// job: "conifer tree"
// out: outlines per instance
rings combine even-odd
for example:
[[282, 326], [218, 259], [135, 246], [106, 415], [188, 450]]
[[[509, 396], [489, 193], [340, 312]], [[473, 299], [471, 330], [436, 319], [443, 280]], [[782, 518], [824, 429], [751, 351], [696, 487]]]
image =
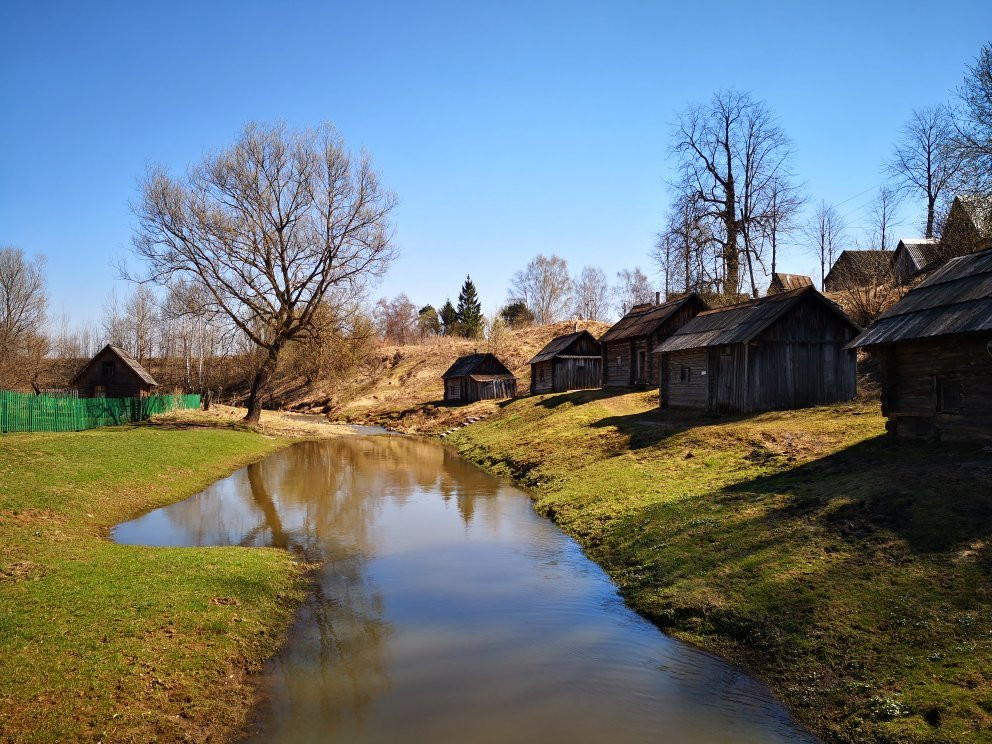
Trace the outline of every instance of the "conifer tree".
[[459, 295], [457, 309], [457, 319], [462, 335], [469, 338], [477, 338], [482, 331], [483, 321], [481, 306], [475, 286], [470, 277], [467, 276]]
[[448, 298], [439, 312], [439, 316], [442, 328], [443, 335], [448, 336], [455, 335], [458, 331], [458, 315], [452, 303]]

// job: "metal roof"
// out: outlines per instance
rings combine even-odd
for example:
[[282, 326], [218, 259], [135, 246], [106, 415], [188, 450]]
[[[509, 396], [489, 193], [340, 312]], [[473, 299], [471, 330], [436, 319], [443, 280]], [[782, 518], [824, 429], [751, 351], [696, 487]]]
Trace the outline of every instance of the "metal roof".
[[860, 330], [835, 304], [824, 297], [812, 285], [802, 288], [774, 294], [761, 298], [700, 313], [656, 348], [655, 353], [662, 353], [749, 342], [772, 324], [805, 297], [817, 298], [853, 327]]
[[488, 353], [475, 353], [458, 358], [441, 377], [444, 379], [451, 377], [460, 377], [474, 374], [484, 361], [491, 359], [505, 371], [499, 374], [513, 375], [510, 371], [495, 355]]
[[979, 253], [953, 258], [879, 317], [869, 328], [852, 341], [848, 348], [869, 346], [948, 335], [992, 330], [992, 249]]
[[650, 335], [662, 324], [685, 304], [693, 299], [702, 303], [702, 301], [696, 293], [691, 293], [681, 298], [657, 305], [637, 305], [608, 330], [600, 339], [601, 343], [613, 342], [630, 338]]
[[773, 286], [780, 291], [787, 291], [800, 288], [806, 286], [813, 286], [813, 280], [808, 276], [776, 272], [773, 273], [769, 288], [770, 292]]
[[583, 336], [588, 335], [595, 343], [595, 338], [586, 330], [576, 332], [558, 337], [553, 339], [536, 355], [528, 363], [533, 364], [550, 360], [558, 356], [562, 356], [565, 351], [576, 341]]
[[894, 266], [904, 254], [911, 269], [911, 274], [919, 273], [939, 263], [942, 257], [938, 240], [931, 238], [901, 239], [892, 258]]
[[145, 383], [151, 386], [157, 387], [159, 385], [146, 369], [126, 351], [122, 348], [117, 346], [108, 344], [89, 360], [73, 379], [73, 386], [82, 375], [104, 352], [108, 350], [114, 354]]

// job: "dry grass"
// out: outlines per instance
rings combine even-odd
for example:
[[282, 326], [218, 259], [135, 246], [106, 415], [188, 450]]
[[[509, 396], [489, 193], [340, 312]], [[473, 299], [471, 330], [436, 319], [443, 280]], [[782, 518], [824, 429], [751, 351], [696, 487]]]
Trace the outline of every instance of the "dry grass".
[[298, 438], [327, 438], [352, 433], [348, 426], [331, 423], [325, 416], [279, 411], [263, 410], [258, 426], [251, 427], [242, 422], [248, 409], [215, 403], [209, 410], [191, 409], [172, 412], [152, 417], [152, 424], [164, 427], [190, 428], [205, 427], [209, 428], [244, 429], [252, 430], [267, 436]]

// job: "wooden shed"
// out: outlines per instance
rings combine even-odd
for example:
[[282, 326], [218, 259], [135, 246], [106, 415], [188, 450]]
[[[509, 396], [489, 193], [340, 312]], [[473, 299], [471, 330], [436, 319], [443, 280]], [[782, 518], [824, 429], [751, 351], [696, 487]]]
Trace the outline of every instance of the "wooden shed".
[[476, 353], [458, 358], [443, 375], [444, 385], [444, 400], [453, 402], [457, 401], [466, 402], [488, 399], [501, 399], [513, 397], [516, 393], [516, 379], [507, 367], [495, 356], [489, 353]]
[[602, 353], [601, 345], [588, 330], [584, 330], [554, 338], [530, 361], [531, 369], [531, 393], [559, 392], [600, 387], [602, 379], [601, 373]]
[[942, 264], [946, 259], [942, 258], [942, 253], [938, 240], [931, 238], [906, 238], [900, 240], [893, 254], [892, 261], [892, 272], [894, 280], [902, 284], [907, 283]]
[[737, 413], [824, 404], [853, 398], [856, 393], [856, 352], [845, 348], [861, 329], [812, 286], [699, 313], [658, 347], [662, 369], [660, 391], [661, 406], [691, 407]]
[[992, 249], [952, 259], [908, 293], [851, 343], [849, 348], [865, 347], [879, 363], [882, 389], [882, 412], [888, 418], [887, 427], [890, 432], [903, 436], [951, 439], [992, 438]]
[[107, 345], [99, 352], [75, 375], [70, 386], [76, 389], [80, 397], [100, 397], [121, 398], [137, 396], [150, 393], [158, 384], [147, 370], [125, 350], [113, 345]]
[[837, 292], [854, 288], [873, 287], [891, 280], [891, 272], [893, 251], [885, 250], [843, 250], [823, 280], [825, 292]]
[[680, 298], [660, 304], [646, 304], [637, 305], [606, 332], [600, 339], [602, 350], [602, 374], [604, 387], [620, 387], [658, 383], [658, 363], [652, 351], [661, 342], [707, 307], [706, 303], [695, 293], [690, 293]]
[[810, 276], [775, 272], [772, 275], [767, 294], [774, 294], [801, 288], [807, 286], [813, 286], [813, 282]]

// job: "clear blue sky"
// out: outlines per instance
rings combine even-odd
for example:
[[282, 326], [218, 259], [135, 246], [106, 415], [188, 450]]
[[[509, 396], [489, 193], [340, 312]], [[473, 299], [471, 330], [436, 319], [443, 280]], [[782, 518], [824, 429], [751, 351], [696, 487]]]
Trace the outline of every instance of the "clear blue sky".
[[[128, 250], [133, 222], [128, 206], [147, 163], [161, 163], [178, 169], [232, 140], [245, 121], [284, 119], [294, 126], [333, 120], [351, 147], [371, 150], [385, 181], [400, 195], [396, 239], [402, 254], [377, 293], [406, 292], [417, 304], [454, 299], [465, 273], [474, 276], [487, 312], [503, 303], [509, 276], [539, 252], [560, 254], [576, 272], [587, 263], [609, 272], [636, 265], [649, 269], [647, 256], [667, 206], [669, 128], [676, 110], [729, 85], [749, 90], [772, 106], [797, 147], [797, 170], [813, 199], [840, 203], [852, 226], [862, 224], [863, 206], [882, 179], [879, 168], [911, 108], [948, 100], [982, 45], [992, 37], [992, 8], [987, 1], [778, 3], [544, 2], [252, 2], [68, 3], [8, 0], [0, 5], [0, 242], [48, 256], [52, 309], [93, 321], [114, 282], [113, 259]], [[797, 247], [782, 260], [782, 270], [813, 273], [814, 259]], [[918, 217], [910, 208], [899, 233], [916, 234]]]

